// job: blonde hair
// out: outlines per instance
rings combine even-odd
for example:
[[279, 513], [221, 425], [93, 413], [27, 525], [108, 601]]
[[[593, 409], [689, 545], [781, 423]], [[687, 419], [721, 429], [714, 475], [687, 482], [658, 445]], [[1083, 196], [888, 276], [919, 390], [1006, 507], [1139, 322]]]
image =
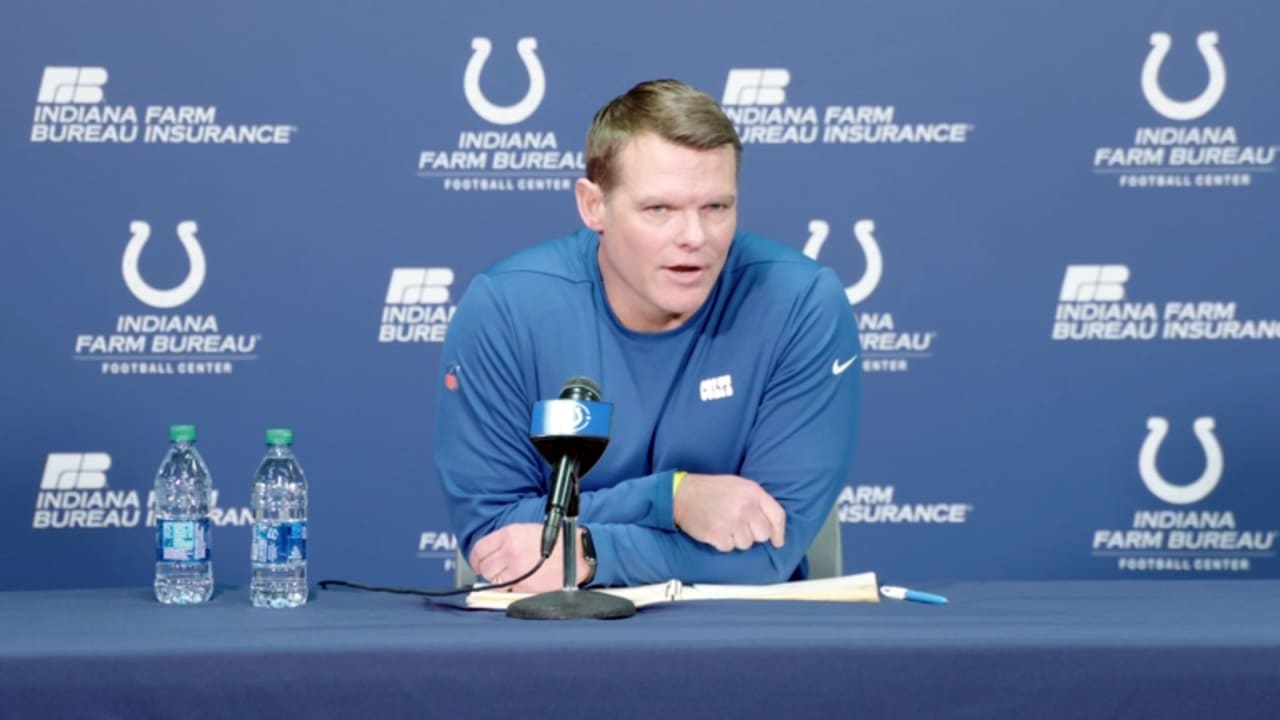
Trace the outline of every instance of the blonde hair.
[[710, 96], [678, 80], [661, 79], [640, 83], [608, 103], [597, 112], [588, 130], [586, 146], [586, 177], [607, 193], [617, 181], [615, 160], [622, 146], [634, 137], [647, 132], [679, 145], [699, 150], [709, 150], [732, 144], [735, 152], [735, 167], [740, 167], [742, 146], [733, 124]]

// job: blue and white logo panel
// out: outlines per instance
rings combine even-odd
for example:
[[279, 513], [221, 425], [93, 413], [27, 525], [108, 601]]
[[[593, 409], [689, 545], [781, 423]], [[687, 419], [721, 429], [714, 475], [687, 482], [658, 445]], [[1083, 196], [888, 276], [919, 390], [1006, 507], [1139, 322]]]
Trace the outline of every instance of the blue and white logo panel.
[[585, 402], [567, 399], [555, 399], [538, 402], [534, 407], [531, 420], [530, 435], [536, 437], [561, 436], [594, 437], [608, 438], [611, 424], [612, 404], [600, 402]]

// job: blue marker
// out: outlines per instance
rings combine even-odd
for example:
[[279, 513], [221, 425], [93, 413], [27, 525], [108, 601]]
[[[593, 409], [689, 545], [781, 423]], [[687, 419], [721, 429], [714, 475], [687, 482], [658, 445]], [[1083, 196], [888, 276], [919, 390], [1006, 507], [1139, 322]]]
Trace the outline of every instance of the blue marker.
[[947, 598], [941, 595], [895, 586], [881, 586], [880, 593], [885, 597], [900, 600], [904, 600], [929, 604], [941, 605], [948, 602]]

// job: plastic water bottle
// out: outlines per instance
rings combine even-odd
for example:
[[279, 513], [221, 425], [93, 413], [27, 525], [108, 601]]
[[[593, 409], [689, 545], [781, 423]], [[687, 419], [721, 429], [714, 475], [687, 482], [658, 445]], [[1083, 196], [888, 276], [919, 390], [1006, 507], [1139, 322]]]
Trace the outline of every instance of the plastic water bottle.
[[171, 447], [160, 466], [155, 480], [156, 518], [156, 560], [154, 586], [157, 601], [166, 604], [184, 604], [201, 603], [210, 599], [213, 591], [213, 573], [211, 553], [210, 514], [212, 482], [209, 470], [195, 447], [196, 429], [194, 425], [173, 425], [169, 432]]
[[304, 474], [292, 451], [293, 436], [291, 429], [270, 429], [266, 431], [267, 452], [258, 468], [253, 481], [251, 504], [254, 520], [251, 550], [251, 574], [250, 597], [254, 607], [288, 608], [303, 605], [307, 600], [306, 526], [307, 522], [307, 486]]

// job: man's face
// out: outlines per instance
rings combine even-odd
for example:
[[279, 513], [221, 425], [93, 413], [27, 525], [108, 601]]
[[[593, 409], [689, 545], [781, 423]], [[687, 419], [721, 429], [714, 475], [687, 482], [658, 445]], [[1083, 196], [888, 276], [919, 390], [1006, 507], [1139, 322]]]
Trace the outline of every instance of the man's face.
[[694, 150], [647, 133], [635, 137], [621, 148], [616, 159], [615, 184], [606, 195], [591, 181], [579, 180], [577, 190], [579, 209], [585, 224], [600, 234], [599, 262], [609, 304], [623, 325], [638, 332], [655, 332], [678, 327], [701, 307], [722, 270], [736, 227], [737, 174], [734, 148], [728, 145], [709, 150]]

